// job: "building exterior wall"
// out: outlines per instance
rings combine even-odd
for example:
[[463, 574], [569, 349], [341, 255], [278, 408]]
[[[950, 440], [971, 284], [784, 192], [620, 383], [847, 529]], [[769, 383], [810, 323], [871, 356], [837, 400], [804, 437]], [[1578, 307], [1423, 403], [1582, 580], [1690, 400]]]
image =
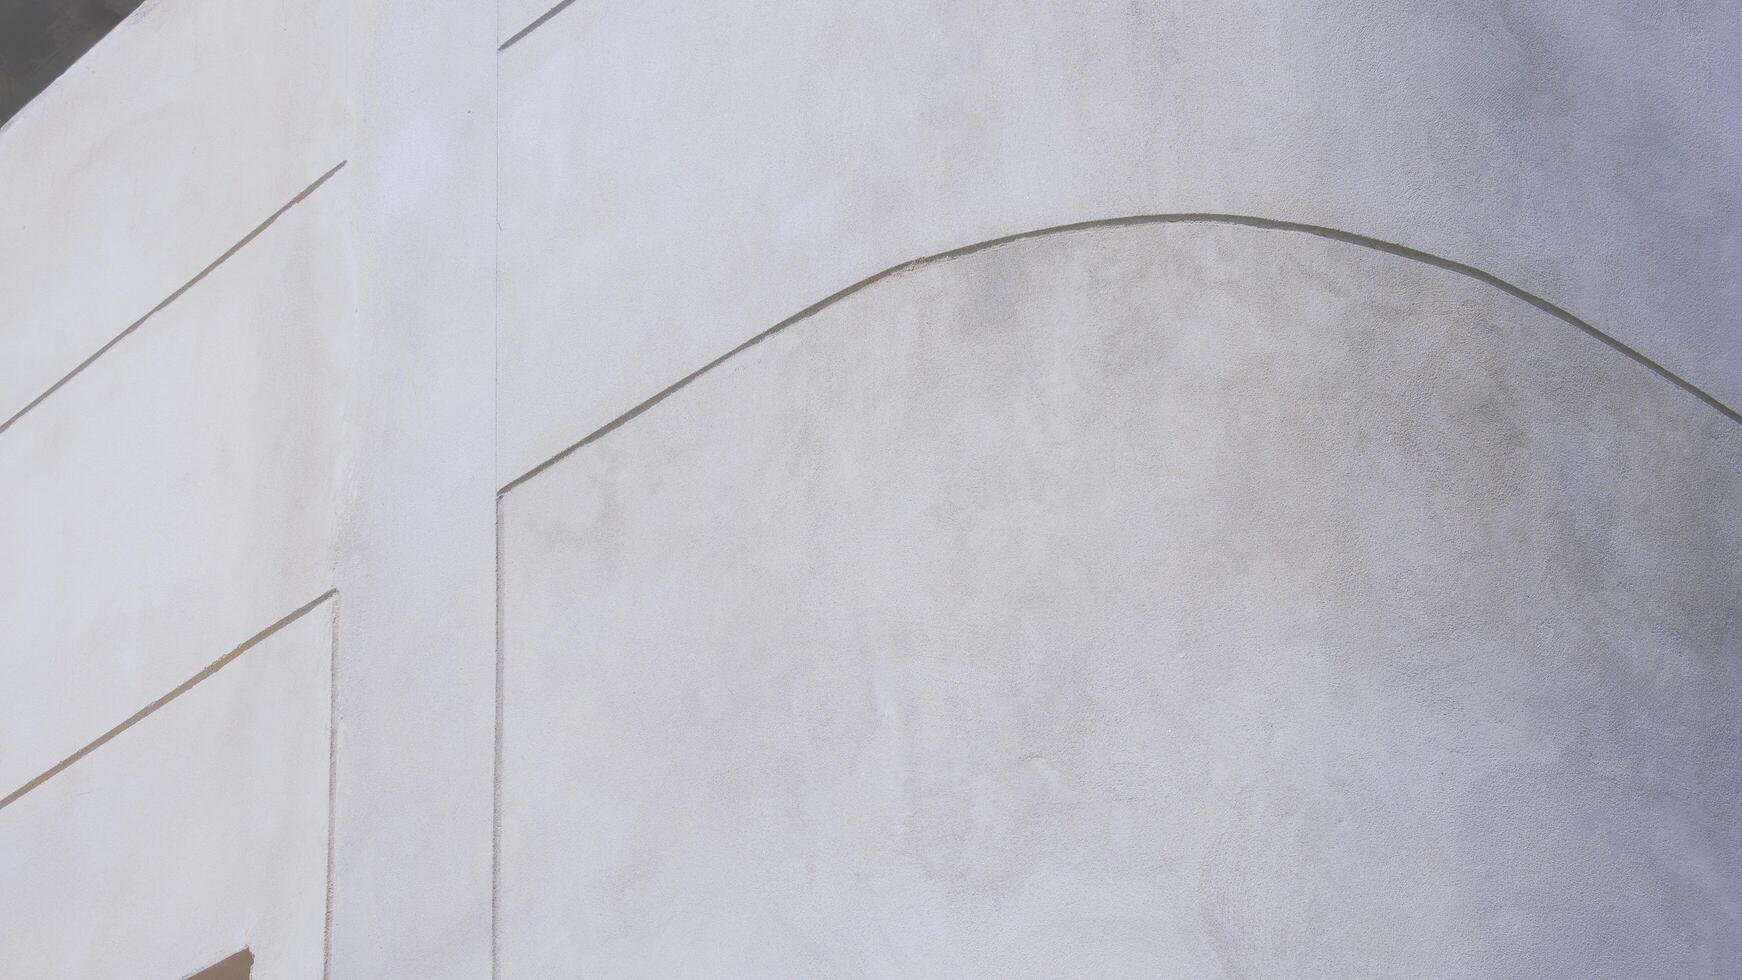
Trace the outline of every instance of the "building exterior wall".
[[1731, 975], [1742, 968], [1742, 400], [1742, 147], [1736, 6], [1469, 2], [693, 4], [148, 0], [0, 132], [0, 909], [0, 976], [184, 977], [247, 946], [254, 977]]

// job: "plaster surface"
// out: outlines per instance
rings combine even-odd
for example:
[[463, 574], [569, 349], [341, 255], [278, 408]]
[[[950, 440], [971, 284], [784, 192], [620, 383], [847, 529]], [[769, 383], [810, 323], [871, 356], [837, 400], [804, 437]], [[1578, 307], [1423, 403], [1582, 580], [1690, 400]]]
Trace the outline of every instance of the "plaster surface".
[[0, 716], [0, 794], [10, 792], [287, 612], [332, 586], [336, 539], [344, 499], [349, 365], [354, 359], [349, 280], [342, 250], [330, 246], [345, 235], [345, 212], [335, 197], [317, 193], [0, 435], [0, 667], [9, 701]]
[[[322, 975], [328, 820], [328, 726], [333, 605], [329, 602], [291, 623], [179, 697], [0, 812], [0, 923], [0, 962], [7, 977], [176, 978], [186, 976], [246, 946], [254, 952], [253, 980], [315, 980]], [[195, 659], [213, 660], [225, 651], [191, 643]]]
[[929, 264], [880, 281], [754, 345], [503, 497], [503, 978], [582, 973], [617, 976], [1724, 976], [1742, 957], [1742, 762], [1735, 705], [1742, 692], [1742, 428], [1655, 374], [1519, 299], [1420, 261], [1300, 234], [1208, 225], [1163, 225], [1058, 234]]
[[[1565, 307], [1666, 364], [1734, 407], [1742, 404], [1741, 304], [1742, 131], [1730, 123], [1742, 92], [1733, 54], [1742, 43], [1742, 6], [1714, 2], [1649, 9], [1627, 0], [1585, 4], [1475, 0], [1046, 4], [909, 0], [876, 4], [619, 4], [579, 0], [504, 51], [501, 64], [500, 482], [505, 483], [751, 335], [867, 275], [919, 256], [1049, 225], [1136, 214], [1213, 211], [1320, 224], [1415, 247], [1484, 269]], [[503, 36], [537, 16], [531, 1], [503, 4]]]

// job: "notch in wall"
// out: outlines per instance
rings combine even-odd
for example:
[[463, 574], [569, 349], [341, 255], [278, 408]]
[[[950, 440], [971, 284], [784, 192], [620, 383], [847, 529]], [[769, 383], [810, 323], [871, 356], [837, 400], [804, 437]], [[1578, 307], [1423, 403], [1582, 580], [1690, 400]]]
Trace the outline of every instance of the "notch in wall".
[[185, 980], [249, 980], [254, 957], [250, 949], [245, 948], [208, 967], [188, 976]]

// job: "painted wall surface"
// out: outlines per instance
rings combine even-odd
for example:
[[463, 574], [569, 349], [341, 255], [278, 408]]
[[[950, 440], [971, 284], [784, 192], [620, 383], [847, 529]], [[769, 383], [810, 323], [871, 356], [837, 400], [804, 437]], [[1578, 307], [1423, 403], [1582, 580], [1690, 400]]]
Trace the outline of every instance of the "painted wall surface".
[[182, 977], [249, 947], [255, 977], [842, 976], [1733, 976], [1742, 967], [1742, 381], [1742, 129], [1742, 14], [1734, 4], [987, 2], [612, 4], [594, 0], [149, 0], [0, 130], [0, 977]]

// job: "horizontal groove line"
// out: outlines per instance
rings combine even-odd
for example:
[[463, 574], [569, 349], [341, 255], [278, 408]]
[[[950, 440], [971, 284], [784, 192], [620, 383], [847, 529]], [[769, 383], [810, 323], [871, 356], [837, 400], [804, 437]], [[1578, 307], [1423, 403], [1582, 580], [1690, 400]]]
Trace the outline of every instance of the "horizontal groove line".
[[256, 238], [293, 207], [308, 197], [346, 165], [347, 161], [342, 161], [316, 179], [190, 279], [82, 361], [0, 425], [0, 434], [4, 432], [26, 414], [34, 409], [153, 317], [187, 292], [245, 246]]
[[337, 589], [330, 589], [254, 635], [170, 691], [150, 703], [119, 724], [26, 783], [0, 801], [0, 811], [86, 756], [211, 676], [252, 648], [300, 618], [337, 594]]
[[1141, 215], [1088, 220], [1015, 233], [908, 260], [858, 280], [782, 320], [707, 363], [503, 485], [497, 492], [500, 498], [577, 451], [616, 430], [723, 363], [777, 333], [886, 278], [936, 262], [970, 255], [1008, 244], [1083, 230], [1163, 224], [1218, 224], [1303, 234], [1390, 254], [1440, 268], [1500, 290], [1575, 327], [1689, 393], [1731, 421], [1742, 425], [1742, 414], [1633, 347], [1608, 334], [1560, 306], [1477, 267], [1408, 246], [1330, 227], [1247, 215], [1195, 212]]
[[501, 44], [498, 49], [499, 53], [519, 41], [547, 22], [576, 1], [574, 0], [561, 0], [561, 1], [541, 15]]

